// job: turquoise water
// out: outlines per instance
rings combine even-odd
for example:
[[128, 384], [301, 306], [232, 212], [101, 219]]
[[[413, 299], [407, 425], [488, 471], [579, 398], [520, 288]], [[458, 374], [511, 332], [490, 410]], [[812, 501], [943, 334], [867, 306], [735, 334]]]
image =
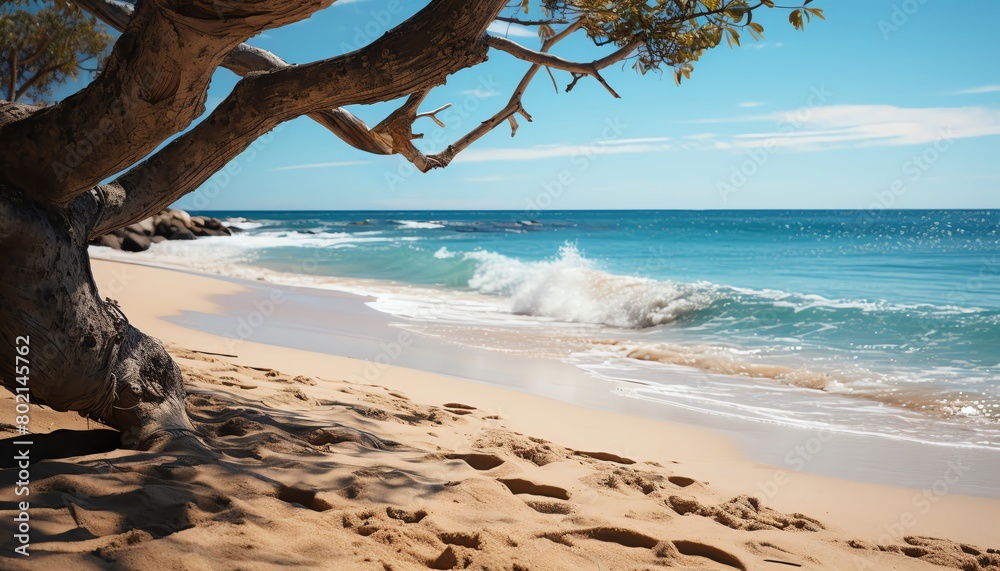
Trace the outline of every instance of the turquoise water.
[[[812, 403], [818, 390], [840, 403], [847, 396], [885, 411], [916, 411], [950, 424], [965, 423], [980, 432], [960, 437], [987, 444], [1000, 442], [994, 429], [1000, 416], [1000, 211], [783, 211], [299, 212], [211, 212], [247, 229], [237, 237], [159, 244], [150, 255], [185, 265], [231, 273], [252, 268], [318, 280], [324, 278], [380, 297], [374, 307], [402, 317], [432, 333], [482, 340], [484, 330], [495, 328], [512, 334], [497, 341], [498, 349], [528, 351], [524, 346], [574, 362], [597, 374], [640, 381], [663, 393], [668, 373], [695, 374], [707, 394], [729, 377], [726, 393], [751, 378], [754, 387], [796, 387]], [[516, 334], [533, 341], [518, 344]]]

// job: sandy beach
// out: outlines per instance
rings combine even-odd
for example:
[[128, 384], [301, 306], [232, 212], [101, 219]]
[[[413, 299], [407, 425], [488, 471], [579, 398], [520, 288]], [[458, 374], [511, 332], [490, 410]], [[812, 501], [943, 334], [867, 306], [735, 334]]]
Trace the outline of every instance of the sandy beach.
[[[35, 445], [31, 468], [31, 559], [4, 552], [0, 564], [4, 569], [262, 569], [295, 567], [319, 569], [648, 569], [664, 567], [694, 569], [1000, 569], [1000, 500], [950, 493], [977, 466], [954, 462], [924, 489], [852, 481], [751, 462], [735, 441], [716, 430], [577, 406], [520, 391], [395, 366], [393, 343], [406, 346], [406, 338], [385, 339], [385, 359], [369, 361], [211, 335], [177, 324], [182, 312], [221, 313], [220, 298], [248, 292], [246, 284], [191, 273], [94, 260], [95, 277], [103, 294], [119, 301], [132, 324], [164, 341], [183, 369], [188, 389], [187, 410], [206, 448], [166, 440], [149, 452], [117, 448], [118, 435], [72, 414], [34, 408], [32, 423]], [[11, 424], [4, 424], [2, 527], [8, 531], [17, 510]], [[9, 393], [0, 405], [13, 410]]]

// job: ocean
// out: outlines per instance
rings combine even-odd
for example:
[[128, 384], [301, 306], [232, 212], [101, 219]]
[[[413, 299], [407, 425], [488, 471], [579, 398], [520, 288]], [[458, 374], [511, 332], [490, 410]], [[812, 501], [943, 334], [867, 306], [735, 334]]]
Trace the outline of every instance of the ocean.
[[147, 253], [114, 255], [92, 246], [91, 255], [170, 265], [235, 277], [366, 294], [375, 298], [369, 305], [400, 320], [410, 330], [461, 345], [560, 360], [620, 386], [617, 395], [663, 403], [666, 418], [671, 406], [765, 422], [841, 431], [950, 446], [1000, 448], [1000, 211], [540, 211], [204, 212], [245, 230], [236, 236], [155, 244]]

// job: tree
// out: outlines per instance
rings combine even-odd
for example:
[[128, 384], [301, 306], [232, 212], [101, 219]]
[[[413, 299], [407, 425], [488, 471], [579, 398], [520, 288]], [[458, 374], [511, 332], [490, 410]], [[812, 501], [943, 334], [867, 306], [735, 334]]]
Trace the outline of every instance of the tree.
[[[570, 72], [568, 91], [580, 80], [595, 79], [614, 97], [618, 96], [600, 72], [610, 65], [629, 60], [640, 74], [669, 68], [679, 84], [704, 52], [726, 41], [738, 45], [741, 31], [759, 38], [763, 30], [753, 17], [762, 8], [776, 8], [772, 0], [615, 0], [542, 0], [540, 19], [503, 14], [508, 0], [432, 0], [415, 15], [370, 44], [350, 53], [302, 65], [290, 65], [275, 55], [242, 43], [259, 32], [304, 19], [333, 0], [146, 0], [134, 6], [110, 0], [72, 0], [75, 4], [121, 31], [101, 74], [81, 92], [49, 108], [8, 102], [0, 103], [0, 328], [6, 357], [0, 359], [3, 384], [12, 390], [29, 381], [31, 400], [103, 421], [131, 436], [133, 445], [150, 446], [156, 436], [189, 432], [181, 373], [161, 344], [134, 328], [112, 300], [99, 300], [86, 251], [88, 240], [146, 218], [194, 190], [259, 137], [286, 121], [306, 114], [352, 146], [376, 154], [400, 154], [422, 171], [442, 167], [481, 136], [506, 122], [516, 131], [518, 116], [531, 120], [520, 99], [541, 67]], [[425, 157], [413, 144], [413, 126], [425, 95], [453, 73], [485, 61], [491, 52], [532, 64], [505, 106], [441, 153]], [[145, 160], [164, 140], [188, 128], [204, 111], [208, 82], [219, 65], [244, 76], [225, 100], [201, 121]], [[549, 53], [556, 44], [574, 34], [584, 35], [609, 53], [593, 62], [573, 62]], [[494, 20], [536, 26], [543, 45], [536, 51], [485, 31]], [[400, 107], [372, 129], [342, 107], [400, 99]], [[30, 380], [15, 367], [14, 348], [30, 341]], [[823, 15], [806, 4], [788, 9], [796, 29], [812, 16]], [[509, 8], [528, 12], [528, 0]]]
[[103, 26], [77, 6], [68, 3], [27, 0], [4, 0], [0, 6], [0, 84], [8, 101], [27, 99], [38, 101], [50, 95], [55, 87], [77, 77], [85, 62], [99, 59], [113, 40]]

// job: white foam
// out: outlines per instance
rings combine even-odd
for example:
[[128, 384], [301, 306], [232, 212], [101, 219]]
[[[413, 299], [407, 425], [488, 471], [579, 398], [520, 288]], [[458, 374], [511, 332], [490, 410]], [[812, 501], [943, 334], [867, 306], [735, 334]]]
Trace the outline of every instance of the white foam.
[[711, 284], [703, 283], [682, 284], [607, 273], [598, 269], [570, 243], [562, 247], [558, 258], [547, 261], [525, 262], [490, 251], [477, 251], [464, 254], [464, 259], [476, 261], [477, 266], [468, 286], [478, 292], [505, 296], [511, 313], [552, 318], [567, 322], [601, 324], [622, 328], [643, 328], [670, 323], [686, 313], [705, 307], [714, 299]]
[[242, 217], [236, 217], [224, 220], [223, 224], [229, 227], [234, 227], [243, 230], [250, 230], [259, 228], [265, 226], [264, 222], [252, 221]]
[[444, 228], [445, 224], [441, 222], [433, 221], [426, 222], [409, 220], [392, 220], [391, 222], [397, 225], [402, 229], [433, 229]]
[[434, 253], [434, 257], [438, 259], [448, 259], [456, 257], [458, 254], [454, 252], [449, 251], [446, 247], [442, 247]]

